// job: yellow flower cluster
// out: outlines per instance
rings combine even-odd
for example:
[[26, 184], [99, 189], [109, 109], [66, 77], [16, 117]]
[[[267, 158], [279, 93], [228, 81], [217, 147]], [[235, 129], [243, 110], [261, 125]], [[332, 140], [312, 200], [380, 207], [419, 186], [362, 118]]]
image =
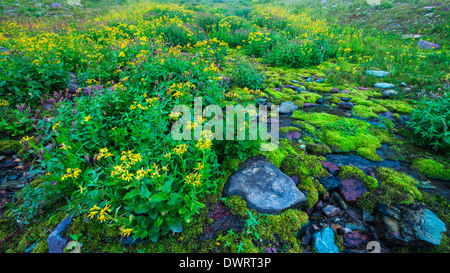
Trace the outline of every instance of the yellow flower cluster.
[[67, 174], [63, 174], [61, 180], [62, 181], [63, 181], [68, 178], [72, 177], [73, 178], [78, 178], [78, 177], [81, 172], [81, 170], [77, 168], [71, 169], [73, 168], [67, 168]]
[[172, 151], [176, 154], [181, 156], [182, 155], [187, 151], [188, 146], [185, 144], [179, 144], [181, 145], [177, 145], [175, 148], [174, 147]]
[[102, 158], [106, 158], [105, 159], [109, 157], [114, 156], [113, 154], [109, 152], [107, 148], [103, 148], [99, 151], [98, 160], [101, 160]]
[[0, 106], [8, 106], [9, 104], [10, 103], [6, 100], [2, 99], [0, 99]]
[[121, 232], [120, 235], [126, 237], [130, 236], [130, 235], [133, 230], [134, 229], [129, 228], [131, 229], [126, 229], [122, 227], [120, 228]]
[[198, 186], [202, 183], [201, 182], [202, 175], [197, 172], [195, 172], [188, 174], [185, 178], [185, 183], [196, 186]]
[[88, 217], [91, 219], [93, 219], [95, 215], [99, 215], [97, 216], [97, 220], [101, 222], [101, 223], [107, 220], [109, 216], [106, 212], [110, 212], [110, 206], [112, 205], [107, 205], [103, 208], [101, 209], [95, 205], [90, 209]]

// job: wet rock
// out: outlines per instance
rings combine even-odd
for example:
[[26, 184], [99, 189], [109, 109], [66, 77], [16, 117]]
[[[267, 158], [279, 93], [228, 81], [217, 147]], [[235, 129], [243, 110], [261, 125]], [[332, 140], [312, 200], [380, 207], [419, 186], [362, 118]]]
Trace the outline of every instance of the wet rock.
[[335, 198], [337, 203], [339, 204], [341, 208], [345, 210], [348, 209], [348, 205], [345, 202], [337, 192], [333, 192], [332, 194], [334, 198]]
[[347, 227], [341, 227], [339, 228], [338, 228], [336, 232], [340, 235], [348, 234], [349, 233], [353, 232], [353, 230]]
[[376, 77], [381, 78], [385, 77], [389, 75], [389, 72], [380, 70], [367, 70], [366, 73], [368, 75]]
[[340, 213], [340, 209], [332, 205], [327, 205], [327, 206], [323, 208], [322, 212], [328, 217], [326, 218], [332, 218], [336, 216]]
[[300, 183], [300, 178], [298, 176], [294, 175], [288, 177], [291, 178], [295, 184], [296, 185], [298, 185], [299, 181]]
[[367, 190], [362, 182], [358, 180], [354, 179], [347, 179], [341, 181], [342, 185], [340, 191], [346, 203], [352, 204], [356, 203], [358, 199], [362, 197], [363, 194], [367, 192]]
[[2, 182], [4, 183], [0, 184], [0, 192], [1, 190], [14, 191], [19, 190], [24, 188], [24, 182], [21, 180], [9, 180], [11, 181]]
[[338, 89], [339, 88], [333, 87], [331, 91], [333, 93], [337, 93], [341, 91]]
[[381, 239], [386, 241], [387, 244], [397, 246], [405, 246], [413, 248], [425, 248], [439, 245], [441, 241], [442, 235], [446, 230], [445, 223], [435, 214], [430, 210], [424, 207], [422, 204], [416, 203], [408, 206], [387, 207], [384, 208], [376, 207], [381, 214], [378, 219], [378, 221], [382, 227], [378, 229], [380, 233], [379, 235]]
[[4, 168], [11, 168], [16, 167], [19, 163], [14, 160], [14, 158], [8, 158], [3, 161], [2, 160], [1, 167]]
[[348, 102], [352, 100], [352, 98], [347, 98], [339, 97], [340, 100], [344, 102]]
[[286, 134], [286, 138], [290, 140], [296, 140], [300, 139], [302, 135], [301, 134], [300, 132], [295, 132], [296, 131], [292, 132], [288, 132], [290, 133]]
[[310, 108], [315, 107], [318, 105], [315, 103], [304, 103], [303, 106], [305, 108]]
[[321, 230], [313, 235], [313, 247], [317, 253], [339, 253], [339, 250], [335, 243], [334, 238], [334, 232], [332, 228], [328, 227], [326, 227]]
[[358, 230], [357, 230], [350, 233], [347, 233], [342, 236], [343, 240], [343, 243], [344, 247], [349, 248], [355, 248], [361, 245], [366, 244], [370, 241], [370, 239], [368, 235]]
[[240, 169], [232, 175], [229, 178], [223, 189], [224, 196], [239, 195], [245, 200], [250, 207], [261, 213], [277, 214], [287, 209], [301, 206], [305, 203], [306, 199], [305, 195], [297, 188], [294, 182], [277, 168], [268, 160], [262, 156], [249, 158]]
[[418, 45], [420, 49], [441, 49], [442, 47], [441, 45], [434, 43], [422, 40], [421, 40], [417, 43], [417, 47]]
[[306, 246], [310, 244], [312, 239], [312, 235], [310, 231], [308, 229], [301, 239], [301, 244], [302, 246]]
[[368, 88], [364, 87], [356, 87], [360, 90], [370, 90]]
[[339, 170], [340, 172], [340, 167], [339, 167], [336, 165], [330, 162], [320, 162], [323, 168], [327, 170], [330, 174], [334, 175], [338, 174]]
[[322, 184], [327, 191], [337, 190], [341, 187], [341, 183], [339, 179], [333, 176], [325, 176], [327, 177], [322, 177], [318, 179], [319, 183]]
[[354, 106], [353, 103], [349, 102], [340, 102], [342, 103], [337, 103], [337, 106], [342, 109], [348, 110], [352, 110]]
[[279, 113], [282, 114], [289, 114], [293, 112], [298, 109], [298, 107], [295, 103], [288, 101], [290, 102], [282, 102], [279, 107]]
[[374, 87], [376, 88], [385, 89], [390, 89], [395, 87], [395, 85], [389, 83], [377, 82], [379, 83], [375, 83]]
[[71, 220], [70, 216], [68, 216], [52, 231], [47, 239], [49, 253], [63, 253], [63, 251], [70, 239], [66, 236], [62, 236], [67, 226], [71, 224]]

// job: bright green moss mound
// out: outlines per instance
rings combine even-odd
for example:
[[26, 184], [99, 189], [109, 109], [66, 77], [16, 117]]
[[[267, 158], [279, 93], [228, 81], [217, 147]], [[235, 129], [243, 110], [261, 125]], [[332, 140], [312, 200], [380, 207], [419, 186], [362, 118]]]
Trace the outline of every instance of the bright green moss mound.
[[292, 117], [306, 122], [321, 130], [314, 130], [314, 135], [316, 138], [321, 140], [331, 148], [334, 152], [355, 152], [359, 155], [367, 159], [374, 161], [382, 161], [380, 157], [375, 150], [380, 148], [382, 143], [386, 136], [386, 132], [383, 132], [362, 120], [341, 117], [325, 113], [305, 113], [299, 110], [298, 110], [293, 113]]
[[226, 198], [226, 204], [232, 214], [237, 215], [244, 218], [248, 218], [249, 214], [248, 213], [248, 209], [246, 201], [240, 196], [238, 195], [233, 195]]
[[450, 180], [450, 169], [445, 167], [444, 166], [444, 165], [432, 159], [419, 158], [414, 160], [411, 166], [419, 172], [427, 176], [427, 177], [445, 180]]
[[289, 127], [282, 127], [279, 129], [281, 133], [297, 132], [301, 131], [300, 130], [299, 128], [291, 126], [287, 126]]
[[260, 224], [257, 228], [258, 233], [259, 233], [264, 241], [264, 239], [274, 241], [278, 238], [281, 242], [285, 243], [289, 243], [294, 249], [298, 250], [300, 249], [297, 240], [296, 235], [298, 231], [302, 228], [302, 226], [308, 223], [308, 215], [304, 212], [299, 210], [293, 209], [289, 209], [282, 212], [278, 215], [269, 215], [260, 217]]
[[361, 207], [372, 212], [377, 203], [381, 203], [389, 206], [395, 204], [406, 205], [411, 204], [416, 200], [420, 201], [423, 199], [421, 193], [416, 186], [417, 182], [415, 179], [408, 175], [391, 168], [381, 167], [374, 170], [379, 182], [379, 186], [364, 194], [357, 204]]

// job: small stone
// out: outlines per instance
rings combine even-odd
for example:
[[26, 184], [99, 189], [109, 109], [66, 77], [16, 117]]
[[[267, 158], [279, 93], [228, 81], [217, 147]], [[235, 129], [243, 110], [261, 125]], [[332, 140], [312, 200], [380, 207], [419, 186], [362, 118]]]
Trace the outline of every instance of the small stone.
[[350, 93], [350, 91], [348, 90], [342, 90], [341, 93]]
[[324, 207], [322, 211], [327, 217], [328, 218], [332, 218], [336, 216], [340, 213], [340, 209], [334, 206], [330, 205], [329, 205], [325, 207]]
[[387, 90], [383, 91], [383, 96], [388, 98], [390, 97], [397, 96], [398, 94], [398, 92], [394, 90], [390, 89], [392, 90]]
[[288, 132], [290, 133], [286, 134], [286, 138], [290, 140], [297, 140], [301, 138], [301, 133], [299, 132], [295, 132], [295, 131], [293, 132]]
[[354, 104], [350, 102], [340, 102], [342, 103], [337, 103], [338, 107], [342, 109], [348, 110], [352, 110], [354, 106]]
[[341, 181], [342, 185], [340, 191], [346, 202], [350, 204], [353, 204], [357, 202], [367, 190], [362, 182], [356, 179], [347, 179]]
[[356, 87], [360, 90], [368, 90], [368, 88], [364, 87]]
[[337, 93], [341, 91], [335, 87], [333, 87], [331, 91], [333, 93]]
[[343, 238], [343, 245], [348, 248], [355, 248], [363, 244], [367, 244], [370, 240], [368, 236], [364, 233], [358, 230], [357, 230], [350, 233], [347, 233], [342, 236]]
[[323, 161], [321, 162], [320, 162], [323, 168], [327, 170], [330, 174], [335, 175], [340, 171], [340, 167], [330, 162]]
[[337, 229], [337, 233], [340, 235], [348, 234], [349, 233], [353, 232], [353, 230], [347, 227], [341, 227]]
[[48, 6], [52, 8], [58, 8], [56, 9], [62, 8], [62, 5], [59, 3], [53, 3]]
[[395, 87], [395, 85], [389, 83], [377, 82], [379, 83], [375, 83], [374, 87], [376, 88], [385, 89], [390, 89]]
[[337, 192], [333, 192], [332, 194], [333, 196], [339, 204], [341, 208], [345, 210], [349, 208], [348, 207], [344, 200], [342, 200], [342, 199], [338, 193]]
[[315, 107], [318, 105], [315, 103], [304, 103], [303, 106], [305, 108], [310, 108]]
[[381, 78], [385, 77], [389, 75], [389, 72], [380, 70], [379, 71], [377, 70], [369, 70], [365, 72], [367, 73], [365, 74], [376, 77]]
[[346, 102], [348, 102], [352, 100], [352, 98], [339, 97], [340, 100]]

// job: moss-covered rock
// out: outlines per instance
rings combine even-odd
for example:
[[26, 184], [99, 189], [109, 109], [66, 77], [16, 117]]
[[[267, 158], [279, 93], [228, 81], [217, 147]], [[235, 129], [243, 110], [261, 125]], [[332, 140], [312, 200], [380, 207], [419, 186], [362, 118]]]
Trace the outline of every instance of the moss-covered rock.
[[240, 196], [238, 195], [235, 195], [227, 197], [226, 201], [226, 205], [229, 209], [232, 214], [237, 215], [244, 218], [248, 218], [249, 214], [248, 213], [248, 209], [246, 201]]
[[[438, 179], [446, 180], [450, 180], [450, 168], [449, 168], [431, 158], [418, 158], [413, 160], [411, 167], [428, 177]], [[449, 165], [448, 162], [447, 165]]]
[[0, 154], [5, 153], [17, 154], [22, 148], [22, 144], [20, 141], [8, 140], [1, 140], [0, 143]]

